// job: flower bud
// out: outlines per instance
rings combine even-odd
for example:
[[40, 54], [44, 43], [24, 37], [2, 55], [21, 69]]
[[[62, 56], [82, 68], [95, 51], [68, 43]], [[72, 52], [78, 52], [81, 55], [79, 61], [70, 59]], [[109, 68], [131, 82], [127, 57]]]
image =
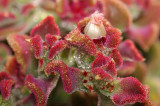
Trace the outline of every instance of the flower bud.
[[96, 12], [91, 16], [91, 19], [85, 27], [84, 30], [84, 34], [88, 35], [89, 37], [93, 39], [98, 37], [101, 36], [106, 36], [106, 31], [102, 21], [103, 21], [104, 17], [102, 16], [104, 15]]

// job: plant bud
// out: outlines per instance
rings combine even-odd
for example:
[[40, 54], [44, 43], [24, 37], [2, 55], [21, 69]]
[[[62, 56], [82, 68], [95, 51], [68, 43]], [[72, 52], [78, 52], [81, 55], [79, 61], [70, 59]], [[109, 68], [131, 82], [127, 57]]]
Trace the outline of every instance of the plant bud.
[[103, 14], [97, 13], [98, 12], [94, 13], [91, 17], [91, 19], [85, 27], [84, 30], [84, 34], [88, 35], [89, 37], [93, 39], [98, 37], [101, 36], [106, 36], [106, 31], [102, 21], [103, 21], [103, 17], [104, 19]]

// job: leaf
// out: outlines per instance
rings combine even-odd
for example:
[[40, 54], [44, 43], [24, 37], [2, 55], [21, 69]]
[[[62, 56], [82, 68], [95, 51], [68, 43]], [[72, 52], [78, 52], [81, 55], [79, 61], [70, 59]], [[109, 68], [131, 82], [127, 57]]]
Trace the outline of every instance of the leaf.
[[36, 99], [36, 105], [39, 106], [45, 106], [47, 102], [49, 95], [51, 92], [55, 87], [57, 83], [58, 79], [58, 78], [57, 76], [53, 78], [47, 79], [34, 78], [32, 75], [28, 74], [27, 76], [26, 74], [25, 81], [25, 85], [27, 85], [27, 86], [31, 91], [34, 95]]
[[0, 81], [0, 90], [3, 98], [6, 100], [9, 98], [11, 91], [11, 87], [13, 86], [14, 82], [13, 80], [4, 80], [6, 79]]
[[117, 29], [111, 27], [107, 27], [109, 28], [106, 28], [106, 40], [105, 44], [107, 48], [115, 48], [119, 45], [120, 41], [120, 38], [121, 32]]
[[79, 1], [75, 1], [71, 0], [73, 1], [65, 0], [58, 0], [60, 1], [56, 1], [56, 11], [59, 16], [63, 19], [67, 20], [68, 21], [76, 22], [88, 16], [96, 11], [100, 11], [101, 13], [102, 9], [102, 5], [100, 1], [94, 0], [87, 0], [84, 2], [77, 0]]
[[129, 60], [127, 59], [134, 61], [144, 61], [145, 60], [134, 44], [131, 40], [126, 40], [120, 44], [118, 48], [119, 48], [119, 51], [120, 53], [123, 58]]
[[7, 7], [10, 1], [11, 0], [0, 0], [0, 5], [4, 6], [2, 7]]
[[116, 77], [117, 75], [117, 71], [115, 69], [115, 63], [112, 61], [111, 61], [106, 64], [102, 66], [103, 70], [105, 70], [105, 72], [106, 72], [113, 77]]
[[11, 89], [13, 85], [15, 82], [14, 80], [9, 73], [2, 71], [4, 72], [0, 72], [0, 89], [3, 99], [7, 100], [9, 98], [11, 91]]
[[16, 86], [19, 86], [19, 84], [23, 84], [24, 78], [24, 74], [22, 74], [20, 69], [20, 65], [17, 61], [16, 57], [14, 56], [8, 56], [7, 59], [5, 66], [5, 70], [11, 75], [14, 77], [15, 77], [16, 82]]
[[74, 46], [77, 47], [79, 47], [77, 48], [85, 51], [89, 54], [93, 56], [96, 54], [97, 50], [95, 46], [93, 41], [89, 38], [89, 36], [81, 34], [80, 33], [78, 30], [79, 29], [76, 29], [72, 31], [65, 37], [65, 39], [69, 44]]
[[158, 38], [159, 34], [159, 27], [156, 23], [152, 23], [144, 26], [141, 26], [131, 27], [128, 32], [127, 35], [128, 36], [140, 45], [143, 50], [148, 51], [149, 49]]
[[130, 61], [124, 61], [122, 66], [118, 68], [120, 69], [117, 70], [118, 74], [118, 75], [122, 76], [126, 76], [130, 75], [135, 72], [136, 68], [136, 62]]
[[0, 40], [2, 40], [6, 39], [6, 37], [12, 34], [18, 33], [26, 27], [23, 25], [11, 25], [4, 27], [0, 28]]
[[13, 20], [15, 21], [16, 17], [15, 15], [9, 12], [0, 12], [0, 19], [1, 25], [3, 21], [7, 21], [8, 20], [9, 21], [10, 20], [14, 21]]
[[95, 76], [95, 80], [105, 80], [109, 81], [109, 82], [113, 80], [113, 78], [105, 71], [101, 68], [99, 67], [92, 69], [91, 73]]
[[25, 40], [30, 38], [30, 37], [23, 35], [14, 34], [9, 36], [8, 35], [7, 40], [8, 42], [13, 51], [14, 51], [17, 61], [21, 66], [20, 69], [21, 67], [21, 72], [24, 73], [26, 73], [27, 69], [28, 66], [31, 61], [29, 60], [31, 60], [33, 56], [32, 57], [32, 52], [31, 45], [29, 44], [30, 43]]
[[53, 60], [52, 62], [48, 63], [45, 69], [46, 76], [47, 75], [51, 75], [49, 74], [54, 75], [56, 74], [56, 72], [60, 74], [64, 87], [64, 88], [67, 93], [70, 93], [76, 90], [74, 89], [77, 89], [77, 83], [79, 86], [79, 83], [83, 82], [80, 80], [80, 76], [79, 76], [81, 71], [78, 69], [70, 67], [67, 67], [67, 66], [63, 61], [59, 60]]
[[117, 49], [113, 49], [110, 54], [109, 57], [110, 57], [114, 60], [115, 64], [116, 69], [117, 68], [119, 67], [123, 64], [123, 60], [118, 50]]
[[99, 52], [96, 57], [96, 59], [92, 62], [91, 67], [92, 69], [98, 67], [100, 67], [106, 64], [110, 61], [110, 58], [106, 56], [105, 56], [100, 52]]
[[131, 77], [127, 77], [125, 78], [121, 78], [118, 84], [120, 88], [119, 91], [118, 91], [111, 96], [112, 101], [117, 105], [120, 105], [133, 104], [137, 102], [144, 103], [146, 100], [146, 93], [144, 88], [140, 82], [135, 78]]
[[35, 7], [34, 5], [30, 4], [26, 4], [22, 7], [21, 12], [21, 14], [24, 15], [26, 15], [30, 13]]
[[[149, 23], [152, 23], [153, 22], [159, 25], [160, 25], [160, 17], [159, 19], [160, 15], [159, 13], [160, 7], [160, 2], [158, 1], [155, 1], [151, 2], [148, 8], [144, 10], [146, 11], [144, 12], [143, 13], [140, 18], [136, 21], [136, 24], [145, 26], [146, 25]], [[151, 1], [152, 0], [145, 0], [147, 1]]]
[[106, 0], [106, 1], [104, 0], [104, 8], [105, 6], [104, 10], [105, 14], [104, 12], [106, 18], [109, 20], [114, 27], [119, 27], [117, 28], [123, 29], [127, 28], [131, 25], [132, 21], [131, 15], [126, 5], [124, 4], [119, 0]]
[[38, 59], [42, 57], [43, 53], [43, 41], [39, 35], [35, 35], [35, 36], [31, 38], [30, 42], [32, 46], [34, 49], [34, 56]]
[[69, 3], [69, 1], [67, 0], [61, 0], [56, 2], [56, 8], [57, 6], [56, 11], [61, 17], [65, 17], [70, 10]]
[[67, 42], [65, 40], [62, 40], [58, 41], [54, 46], [53, 45], [49, 51], [48, 59], [52, 59], [54, 57], [63, 50], [67, 47]]
[[45, 40], [49, 46], [50, 47], [51, 47], [58, 41], [59, 37], [60, 36], [54, 36], [50, 34], [47, 34], [45, 38]]
[[60, 33], [59, 29], [53, 17], [49, 16], [44, 19], [38, 24], [34, 27], [32, 29], [30, 33], [31, 38], [32, 37], [36, 35], [39, 35], [43, 38], [41, 39], [45, 39], [46, 34], [57, 35], [61, 34]]

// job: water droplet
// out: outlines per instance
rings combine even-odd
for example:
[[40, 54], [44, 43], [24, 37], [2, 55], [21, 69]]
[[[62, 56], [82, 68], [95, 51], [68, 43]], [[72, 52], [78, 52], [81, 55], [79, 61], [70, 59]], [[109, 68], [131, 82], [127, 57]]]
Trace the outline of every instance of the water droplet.
[[80, 51], [76, 51], [74, 54], [74, 58], [77, 64], [78, 68], [82, 68], [82, 69], [86, 70], [90, 69], [90, 64], [91, 64], [90, 60], [90, 56]]

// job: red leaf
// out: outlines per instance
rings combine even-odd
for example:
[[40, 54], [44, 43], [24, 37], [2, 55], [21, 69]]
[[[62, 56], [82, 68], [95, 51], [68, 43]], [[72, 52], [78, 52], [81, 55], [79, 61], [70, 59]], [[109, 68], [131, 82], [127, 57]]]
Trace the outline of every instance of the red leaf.
[[27, 75], [25, 79], [25, 83], [30, 90], [31, 90], [35, 97], [36, 98], [36, 102], [37, 106], [45, 106], [47, 102], [48, 97], [51, 92], [55, 87], [57, 83], [58, 79], [57, 77], [46, 80], [41, 79], [39, 78], [35, 78], [31, 75], [29, 75], [31, 74]]
[[45, 62], [43, 58], [42, 58], [38, 60], [38, 72], [41, 72], [43, 70], [45, 66]]
[[31, 37], [31, 41], [30, 41], [32, 46], [34, 49], [34, 55], [37, 59], [41, 57], [43, 54], [43, 42], [40, 36], [39, 35], [35, 35], [32, 39]]
[[2, 7], [7, 7], [10, 0], [0, 0], [0, 5], [4, 6]]
[[22, 8], [21, 13], [24, 15], [29, 14], [27, 13], [32, 12], [30, 11], [34, 9], [34, 5], [30, 4], [25, 4]]
[[105, 80], [105, 79], [110, 82], [111, 81], [114, 79], [106, 72], [101, 68], [99, 67], [92, 69], [91, 73], [95, 76], [95, 80]]
[[[132, 18], [129, 10], [127, 6], [120, 0], [102, 0], [104, 1], [103, 5], [104, 3], [104, 11], [105, 15], [104, 13], [106, 19], [110, 21], [109, 22], [115, 27], [119, 27], [117, 28], [123, 29], [127, 28], [131, 25], [132, 21]], [[130, 1], [132, 0], [127, 0]]]
[[116, 49], [115, 49], [111, 51], [110, 55], [111, 59], [112, 57], [115, 63], [116, 68], [120, 67], [123, 63], [122, 57], [121, 56], [118, 50]]
[[0, 90], [3, 98], [6, 100], [9, 98], [11, 91], [11, 87], [13, 86], [14, 82], [13, 80], [4, 80], [6, 79], [0, 81]]
[[61, 17], [65, 17], [70, 10], [69, 3], [69, 1], [67, 0], [61, 0], [58, 2], [56, 2], [56, 8], [57, 6], [56, 11]]
[[11, 77], [9, 73], [5, 72], [0, 72], [0, 90], [2, 95], [5, 100], [9, 98], [11, 92], [11, 88], [12, 86], [15, 82], [13, 78]]
[[23, 84], [24, 80], [24, 74], [21, 73], [20, 67], [21, 67], [19, 63], [18, 64], [17, 60], [15, 56], [9, 56], [7, 59], [5, 67], [5, 70], [11, 75], [15, 78], [16, 82], [16, 86], [19, 86], [19, 84]]
[[7, 26], [0, 28], [0, 40], [5, 40], [7, 36], [8, 36], [12, 33], [13, 34], [21, 32], [25, 27], [24, 25], [11, 25]]
[[98, 47], [103, 48], [105, 41], [106, 43], [106, 38], [104, 37], [102, 37], [98, 39], [93, 39], [93, 41]]
[[5, 72], [0, 72], [0, 81], [3, 80], [7, 80], [8, 79], [13, 80], [13, 79], [10, 75], [9, 73]]
[[120, 41], [120, 38], [121, 32], [117, 29], [111, 27], [107, 27], [109, 28], [106, 28], [106, 40], [105, 45], [109, 48], [115, 48], [119, 45]]
[[80, 72], [80, 70], [75, 68], [70, 67], [66, 67], [68, 66], [62, 61], [58, 60], [53, 60], [52, 62], [48, 63], [45, 69], [46, 76], [47, 75], [51, 74], [55, 75], [55, 72], [58, 72], [60, 75], [63, 82], [64, 88], [67, 93], [70, 93], [74, 91], [78, 86], [81, 81], [80, 76], [79, 78]]
[[97, 1], [93, 0], [86, 0], [85, 2], [79, 1], [81, 0], [76, 1], [62, 0], [58, 0], [60, 1], [56, 2], [56, 11], [60, 17], [67, 20], [68, 21], [78, 21], [88, 16], [96, 11], [100, 11], [101, 13], [102, 9], [102, 3], [96, 0]]
[[48, 59], [51, 59], [55, 56], [60, 52], [66, 48], [67, 46], [67, 44], [65, 40], [61, 40], [59, 41], [53, 46], [52, 47], [49, 52]]
[[55, 74], [55, 72], [58, 72], [60, 75], [63, 82], [65, 91], [68, 93], [71, 91], [71, 80], [69, 76], [68, 67], [67, 66], [63, 61], [53, 60], [52, 62], [48, 63], [45, 69], [45, 71], [46, 75], [53, 74]]
[[120, 86], [120, 90], [114, 94], [113, 94], [111, 98], [113, 102], [117, 105], [121, 105], [132, 104], [138, 102], [144, 103], [146, 98], [146, 93], [144, 88], [140, 82], [135, 78], [131, 77], [126, 77], [128, 78], [124, 78], [120, 79], [120, 81], [118, 85]]
[[15, 18], [15, 15], [9, 12], [0, 12], [0, 22], [1, 22], [8, 19], [15, 20], [16, 16]]
[[110, 58], [105, 56], [104, 56], [100, 51], [97, 55], [96, 59], [92, 62], [91, 67], [92, 69], [98, 67], [100, 67], [106, 64], [110, 61]]
[[121, 56], [125, 59], [130, 59], [134, 61], [144, 61], [144, 58], [143, 57], [138, 50], [134, 44], [131, 40], [126, 40], [119, 45], [119, 49]]
[[80, 85], [82, 83], [82, 79], [80, 77], [81, 70], [77, 69], [78, 68], [68, 67], [69, 74], [71, 82], [71, 93], [75, 91]]
[[136, 3], [141, 9], [146, 10], [150, 5], [152, 1], [153, 0], [134, 0]]
[[89, 54], [91, 55], [95, 55], [97, 51], [96, 46], [95, 48], [94, 42], [88, 37], [90, 36], [79, 34], [81, 33], [77, 30], [79, 29], [74, 29], [76, 30], [71, 31], [65, 38], [68, 43], [79, 48], [80, 49], [84, 50], [85, 51]]
[[117, 75], [117, 71], [115, 69], [115, 63], [112, 61], [111, 61], [106, 64], [102, 66], [102, 69], [106, 71], [104, 72], [106, 72], [113, 77], [116, 77]]
[[50, 34], [47, 34], [45, 38], [45, 40], [50, 47], [51, 47], [55, 44], [59, 37], [60, 36], [54, 36]]
[[159, 26], [155, 23], [151, 23], [153, 24], [149, 24], [145, 26], [139, 27], [131, 27], [128, 32], [127, 35], [136, 42], [140, 45], [143, 50], [148, 51], [149, 49], [154, 43], [158, 38], [159, 34]]
[[125, 76], [131, 75], [136, 69], [136, 63], [132, 61], [124, 61], [122, 66], [120, 67], [119, 67], [118, 71], [118, 75]]
[[36, 35], [39, 35], [43, 38], [41, 39], [45, 39], [46, 34], [57, 35], [61, 34], [60, 33], [59, 29], [56, 23], [55, 22], [54, 18], [50, 16], [47, 17], [40, 22], [39, 24], [32, 28], [30, 35], [32, 37]]
[[29, 60], [33, 59], [31, 46], [29, 42], [25, 41], [28, 39], [30, 39], [30, 37], [23, 35], [24, 36], [15, 34], [13, 35], [11, 35], [7, 37], [7, 40], [10, 46], [13, 50], [15, 54], [17, 61], [21, 66], [20, 69], [21, 67], [21, 72], [24, 73], [26, 72], [27, 68], [27, 67], [31, 61]]

